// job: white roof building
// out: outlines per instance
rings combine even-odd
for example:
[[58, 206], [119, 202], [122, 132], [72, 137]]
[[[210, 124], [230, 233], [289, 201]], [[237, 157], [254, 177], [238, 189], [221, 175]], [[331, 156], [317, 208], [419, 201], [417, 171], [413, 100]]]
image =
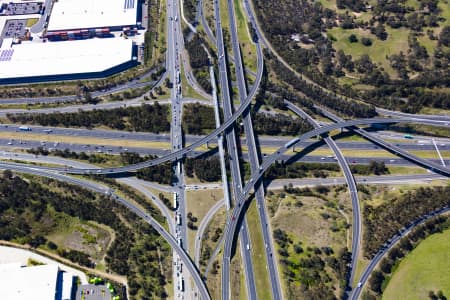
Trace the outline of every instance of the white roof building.
[[17, 45], [11, 45], [10, 41], [5, 40], [0, 51], [0, 79], [28, 77], [55, 76], [71, 74], [96, 73], [105, 71], [114, 67], [132, 61], [132, 39], [110, 38], [99, 39], [95, 38], [84, 40], [40, 43], [25, 42]]
[[137, 4], [138, 0], [59, 0], [53, 4], [47, 31], [55, 31], [90, 28], [115, 27], [135, 25], [137, 17]]
[[1, 299], [6, 300], [16, 300], [55, 299], [57, 288], [58, 275], [59, 269], [57, 265], [45, 265], [29, 267], [21, 267], [19, 266], [11, 267], [11, 265], [0, 265], [0, 275]]

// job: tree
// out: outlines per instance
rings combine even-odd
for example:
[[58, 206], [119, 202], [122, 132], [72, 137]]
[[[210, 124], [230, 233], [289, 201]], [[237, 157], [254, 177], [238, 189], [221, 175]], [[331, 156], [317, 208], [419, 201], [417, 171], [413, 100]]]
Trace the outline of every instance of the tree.
[[171, 88], [173, 87], [173, 83], [171, 82], [169, 78], [166, 78], [165, 82], [165, 86], [170, 89]]
[[382, 292], [381, 287], [384, 280], [385, 279], [383, 273], [377, 270], [375, 270], [369, 280], [369, 285], [371, 289], [372, 290], [377, 293], [379, 294]]
[[439, 36], [439, 42], [444, 45], [448, 47], [450, 47], [450, 26], [445, 26], [442, 30]]
[[386, 274], [392, 273], [391, 272], [393, 264], [393, 261], [386, 257], [382, 259], [380, 263], [380, 269]]
[[358, 42], [358, 39], [356, 35], [355, 34], [351, 34], [348, 38], [348, 39], [350, 43], [354, 43]]
[[369, 38], [363, 37], [362, 36], [361, 41], [364, 46], [371, 46], [372, 44], [372, 40]]

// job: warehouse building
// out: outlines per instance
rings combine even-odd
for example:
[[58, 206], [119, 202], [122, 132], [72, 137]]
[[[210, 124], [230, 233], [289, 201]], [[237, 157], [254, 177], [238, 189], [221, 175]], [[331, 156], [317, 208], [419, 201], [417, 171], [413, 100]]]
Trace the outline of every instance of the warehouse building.
[[[138, 64], [137, 57], [137, 44], [127, 37], [136, 34], [140, 24], [141, 12], [142, 8], [138, 0], [57, 0], [43, 12], [41, 8], [42, 17], [30, 32], [30, 28], [26, 27], [26, 20], [7, 20], [7, 28], [0, 28], [2, 35], [0, 45], [0, 84], [18, 84], [22, 83], [85, 79], [105, 77], [125, 70]], [[35, 13], [37, 9], [44, 7], [35, 2], [36, 9], [29, 11]]]
[[0, 265], [1, 300], [33, 300], [37, 299], [60, 300], [70, 300], [75, 299], [76, 285], [76, 278], [71, 274], [60, 271], [57, 265], [45, 265], [25, 267], [15, 263], [13, 264], [6, 264]]
[[59, 0], [54, 3], [48, 23], [47, 32], [80, 30], [85, 29], [108, 29], [111, 31], [120, 31], [125, 27], [136, 26], [138, 22], [138, 0]]

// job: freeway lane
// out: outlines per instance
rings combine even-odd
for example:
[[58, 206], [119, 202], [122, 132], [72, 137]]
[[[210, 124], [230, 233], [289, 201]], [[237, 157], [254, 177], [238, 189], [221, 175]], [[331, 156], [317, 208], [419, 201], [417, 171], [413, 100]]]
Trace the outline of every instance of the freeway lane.
[[151, 225], [172, 247], [182, 259], [194, 280], [198, 288], [203, 299], [210, 299], [207, 289], [197, 269], [186, 252], [178, 245], [174, 237], [169, 233], [152, 217], [125, 199], [111, 192], [111, 189], [102, 185], [85, 180], [64, 175], [56, 173], [42, 171], [29, 166], [22, 166], [18, 165], [12, 166], [4, 163], [0, 163], [0, 169], [10, 169], [17, 172], [21, 172], [55, 179], [55, 180], [68, 182], [91, 190], [95, 192], [110, 195], [113, 199], [126, 207], [131, 211]]
[[[279, 274], [274, 257], [267, 252], [273, 252], [273, 245], [269, 227], [262, 224], [268, 224], [267, 212], [264, 197], [264, 192], [263, 185], [259, 185], [255, 192], [258, 210], [258, 214], [265, 246], [262, 250], [265, 254], [268, 272], [272, 298], [276, 300], [282, 299], [281, 287], [279, 279]], [[231, 36], [231, 41], [233, 50], [235, 66], [235, 70], [238, 87], [239, 99], [240, 103], [244, 102], [247, 95], [247, 91], [241, 54], [236, 25], [234, 2], [233, 0], [228, 0], [228, 12]], [[259, 172], [259, 158], [255, 141], [254, 132], [249, 107], [243, 114], [244, 131], [246, 135], [246, 142], [248, 149], [248, 157], [252, 174]], [[251, 299], [256, 299], [256, 285], [248, 289]], [[241, 251], [249, 252], [248, 250], [252, 249], [250, 241], [244, 241], [248, 247], [245, 249], [241, 241]], [[257, 51], [257, 58], [262, 60], [260, 43], [256, 43]], [[250, 261], [244, 264], [248, 269], [247, 274], [252, 272]], [[263, 278], [267, 274], [258, 274]], [[246, 224], [246, 218], [244, 217], [243, 223]], [[229, 271], [223, 268], [223, 272]], [[252, 283], [249, 281], [248, 286]]]
[[[167, 1], [167, 15], [169, 16], [167, 21], [168, 31], [168, 46], [169, 50], [167, 56], [169, 77], [172, 84], [170, 91], [171, 97], [171, 128], [170, 132], [171, 150], [173, 152], [183, 147], [182, 130], [181, 126], [182, 104], [182, 94], [181, 69], [180, 56], [182, 56], [183, 46], [184, 42], [180, 22], [178, 15], [180, 8], [178, 7], [179, 1]], [[178, 220], [175, 224], [175, 229], [177, 241], [180, 247], [184, 249], [189, 249], [187, 236], [186, 219], [186, 203], [184, 177], [183, 167], [181, 159], [173, 161], [172, 166], [175, 175], [173, 184], [175, 188], [174, 198], [173, 201], [177, 203], [174, 217]], [[183, 298], [191, 299], [190, 295], [191, 289], [191, 282], [188, 276], [185, 276], [185, 271], [181, 270], [181, 262], [178, 257], [174, 254], [174, 264], [178, 267], [176, 272], [173, 272], [173, 279], [177, 284], [173, 284], [174, 294], [178, 298]]]
[[[249, 103], [245, 103], [245, 105], [241, 105], [233, 115], [231, 119], [227, 119], [222, 125], [207, 136], [188, 146], [162, 157], [131, 165], [113, 168], [93, 169], [81, 169], [73, 168], [69, 170], [62, 168], [46, 168], [49, 170], [55, 170], [72, 174], [115, 174], [129, 172], [170, 161], [177, 159], [186, 155], [198, 147], [216, 138], [224, 129], [229, 127], [236, 119], [237, 115], [241, 114], [243, 110]], [[337, 129], [359, 125], [383, 124], [398, 123], [410, 123], [414, 122], [419, 123], [423, 123], [436, 126], [443, 123], [439, 121], [427, 120], [393, 119], [375, 118], [371, 119], [364, 119], [352, 120], [325, 126], [311, 131], [298, 138], [296, 138], [287, 143], [288, 147], [282, 147], [277, 151], [278, 159], [280, 159], [283, 153], [287, 151], [288, 148], [298, 143]], [[448, 174], [449, 172], [448, 168], [437, 167], [433, 165], [433, 169]], [[246, 102], [249, 98], [247, 96]]]
[[[217, 46], [219, 58], [219, 81], [222, 98], [224, 115], [225, 121], [231, 118], [232, 114], [231, 96], [229, 90], [229, 82], [228, 78], [225, 48], [223, 38], [223, 34], [220, 16], [220, 7], [217, 0], [214, 4], [215, 19], [216, 25]], [[250, 244], [247, 222], [244, 219], [240, 232], [240, 245], [242, 260], [246, 282], [247, 290], [247, 297], [250, 299], [256, 299], [256, 293], [254, 277], [252, 266], [251, 254], [247, 250]], [[235, 129], [232, 126], [225, 131], [225, 135], [227, 144], [228, 152], [230, 156], [230, 169], [233, 181], [232, 188], [235, 199], [237, 199], [241, 193], [242, 179], [240, 170], [239, 159]], [[230, 296], [229, 292], [231, 288], [231, 283], [229, 279], [229, 271], [230, 259], [226, 262], [224, 262], [222, 270], [222, 299], [228, 300]]]
[[[360, 204], [358, 196], [357, 187], [355, 179], [346, 160], [334, 141], [328, 135], [323, 137], [326, 143], [334, 153], [343, 172], [349, 191], [352, 203], [352, 215], [352, 247], [351, 252], [352, 254], [350, 272], [350, 277], [348, 281], [348, 285], [351, 286], [356, 270], [357, 260], [359, 253], [361, 242], [361, 223]], [[318, 122], [302, 110], [290, 102], [286, 100], [284, 102], [287, 106], [291, 110], [307, 120], [314, 128], [319, 128], [320, 126]]]
[[[46, 135], [71, 136], [116, 140], [144, 141], [155, 142], [170, 142], [170, 134], [164, 133], [138, 132], [100, 129], [74, 128], [55, 127], [49, 126], [27, 125], [32, 130], [25, 133], [29, 135], [42, 134]], [[259, 136], [260, 145], [267, 147], [278, 147], [290, 141], [293, 137], [289, 136]], [[419, 136], [416, 143], [410, 142], [397, 142], [398, 146], [406, 150], [435, 150], [434, 146], [431, 142], [422, 141]], [[338, 141], [337, 144], [340, 148], [368, 150], [379, 148], [371, 143], [363, 141]], [[0, 132], [20, 132], [20, 124], [6, 124], [0, 124]], [[184, 139], [187, 144], [194, 143], [206, 137], [203, 135], [184, 135]], [[450, 150], [450, 139], [437, 139], [441, 151]], [[306, 141], [298, 144], [299, 147], [309, 147], [317, 141]], [[246, 139], [244, 136], [241, 140], [242, 144], [247, 143]], [[422, 142], [418, 143], [419, 139]]]
[[424, 119], [428, 119], [439, 120], [447, 122], [450, 122], [450, 116], [446, 115], [436, 115], [416, 114], [412, 114], [384, 109], [380, 108], [376, 108], [377, 113], [384, 115], [395, 117], [417, 118]]

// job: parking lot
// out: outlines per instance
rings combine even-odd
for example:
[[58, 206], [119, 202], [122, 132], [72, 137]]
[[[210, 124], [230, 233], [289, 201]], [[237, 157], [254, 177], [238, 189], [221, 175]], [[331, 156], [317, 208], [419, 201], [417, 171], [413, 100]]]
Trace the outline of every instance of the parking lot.
[[0, 39], [11, 38], [21, 38], [25, 36], [25, 29], [27, 21], [26, 19], [10, 19], [12, 20], [7, 20], [0, 36]]
[[30, 2], [26, 3], [10, 3], [2, 6], [1, 10], [0, 11], [0, 15], [5, 15], [7, 16], [16, 15], [39, 14], [41, 11], [43, 3], [41, 2]]
[[78, 288], [76, 295], [76, 300], [110, 300], [111, 298], [111, 294], [109, 290], [107, 289], [105, 285], [94, 285], [91, 284], [87, 285], [80, 285]]

